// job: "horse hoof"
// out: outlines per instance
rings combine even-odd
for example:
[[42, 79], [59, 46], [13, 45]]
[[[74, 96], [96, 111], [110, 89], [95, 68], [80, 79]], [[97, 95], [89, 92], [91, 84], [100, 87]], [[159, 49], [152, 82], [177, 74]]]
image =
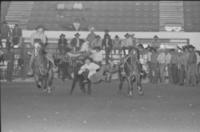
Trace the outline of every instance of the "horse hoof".
[[143, 92], [142, 88], [138, 88], [138, 93], [140, 96], [144, 95], [144, 90]]
[[47, 89], [47, 93], [51, 93], [51, 88], [49, 86]]
[[128, 95], [129, 96], [133, 96], [133, 92], [131, 90]]

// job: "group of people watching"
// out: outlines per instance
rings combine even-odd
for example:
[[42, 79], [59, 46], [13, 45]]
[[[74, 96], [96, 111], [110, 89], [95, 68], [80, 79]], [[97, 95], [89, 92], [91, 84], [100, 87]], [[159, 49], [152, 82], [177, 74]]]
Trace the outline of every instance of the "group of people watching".
[[[151, 83], [162, 83], [168, 81], [173, 84], [180, 85], [187, 85], [196, 86], [200, 81], [200, 55], [199, 51], [196, 51], [194, 46], [189, 45], [182, 47], [178, 47], [175, 49], [158, 48], [160, 44], [157, 42], [158, 38], [156, 35], [154, 38], [154, 47], [150, 46], [149, 45], [146, 49], [142, 44], [138, 44], [136, 40], [135, 35], [127, 33], [124, 35], [125, 39], [120, 38], [117, 34], [114, 38], [111, 38], [111, 35], [109, 34], [109, 30], [105, 30], [103, 38], [99, 35], [95, 33], [94, 26], [90, 30], [90, 31], [85, 40], [81, 38], [79, 33], [76, 33], [72, 39], [70, 40], [67, 39], [64, 34], [61, 34], [58, 43], [58, 50], [60, 54], [65, 55], [73, 55], [70, 53], [85, 52], [90, 51], [91, 55], [87, 59], [86, 64], [92, 61], [96, 64], [96, 68], [104, 64], [108, 64], [112, 63], [111, 52], [113, 52], [116, 54], [122, 54], [123, 56], [127, 55], [131, 47], [137, 47], [140, 52], [140, 63], [142, 64], [142, 68], [146, 76]], [[12, 32], [8, 30], [9, 28], [6, 23], [3, 23], [2, 29], [6, 33], [2, 33], [1, 39], [5, 38], [11, 40], [14, 45], [20, 42], [22, 34], [22, 32], [18, 25], [16, 24]], [[38, 26], [35, 31], [30, 37], [32, 47], [38, 38], [44, 45], [47, 45], [47, 38], [44, 32], [45, 28], [42, 26]], [[31, 51], [31, 57], [29, 65], [29, 69], [28, 76], [33, 74], [31, 66], [32, 65], [34, 56]], [[48, 57], [52, 62], [53, 64], [53, 57]], [[88, 66], [84, 65], [82, 69]], [[80, 74], [81, 72], [84, 70], [80, 70]]]
[[200, 52], [195, 50], [195, 47], [191, 45], [187, 45], [182, 47], [178, 47], [175, 49], [168, 49], [164, 48], [158, 49], [150, 47], [146, 48], [146, 49], [141, 45], [142, 52], [140, 52], [140, 61], [143, 66], [143, 70], [145, 70], [149, 79], [150, 82], [155, 83], [162, 83], [168, 82], [172, 84], [181, 85], [191, 86], [195, 86], [200, 83]]

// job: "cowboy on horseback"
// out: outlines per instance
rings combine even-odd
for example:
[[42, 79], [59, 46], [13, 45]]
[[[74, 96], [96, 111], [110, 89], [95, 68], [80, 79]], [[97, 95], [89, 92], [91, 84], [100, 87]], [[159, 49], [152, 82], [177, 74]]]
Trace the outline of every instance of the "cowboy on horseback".
[[29, 73], [28, 71], [27, 75], [31, 76], [33, 75], [33, 71], [32, 67], [34, 60], [35, 56], [37, 55], [36, 50], [38, 48], [41, 46], [43, 49], [44, 47], [44, 53], [45, 53], [47, 58], [53, 65], [55, 67], [53, 59], [50, 55], [46, 54], [45, 48], [47, 45], [47, 38], [45, 34], [44, 35], [45, 28], [43, 26], [39, 26], [37, 27], [36, 28], [36, 32], [33, 33], [30, 38], [31, 40], [31, 45], [33, 48], [33, 49], [30, 54], [31, 54], [31, 56], [29, 64]]

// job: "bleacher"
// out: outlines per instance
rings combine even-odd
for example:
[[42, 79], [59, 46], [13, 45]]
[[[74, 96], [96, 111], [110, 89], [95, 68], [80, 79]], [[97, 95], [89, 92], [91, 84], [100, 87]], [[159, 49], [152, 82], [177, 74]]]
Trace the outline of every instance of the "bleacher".
[[[129, 2], [131, 1], [123, 2], [108, 2], [110, 1], [94, 2], [91, 1], [87, 2], [82, 2], [85, 10], [81, 11], [71, 10], [57, 11], [57, 4], [63, 3], [65, 7], [73, 6], [74, 2], [71, 1], [67, 2], [61, 1], [63, 2], [43, 2], [35, 2], [32, 11], [28, 24], [27, 29], [33, 29], [39, 24], [43, 24], [50, 30], [73, 30], [73, 23], [76, 18], [80, 19], [81, 26], [80, 28], [84, 30], [88, 30], [89, 25], [95, 26], [97, 30], [101, 31], [107, 28], [113, 31], [159, 31], [159, 2], [153, 1], [155, 2]], [[64, 17], [62, 18], [58, 15], [62, 14]]]

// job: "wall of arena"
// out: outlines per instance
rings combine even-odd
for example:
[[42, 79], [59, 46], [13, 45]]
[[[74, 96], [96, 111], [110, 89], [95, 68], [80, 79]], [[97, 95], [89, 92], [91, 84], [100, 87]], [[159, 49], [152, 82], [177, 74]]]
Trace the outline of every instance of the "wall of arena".
[[[160, 38], [189, 38], [190, 40], [190, 44], [194, 45], [196, 48], [196, 49], [200, 50], [200, 32], [129, 32], [127, 33], [133, 34], [134, 33], [136, 38], [154, 38], [152, 37], [156, 35]], [[46, 31], [45, 34], [46, 34], [48, 38], [57, 39], [58, 39], [60, 34], [63, 33], [66, 35], [66, 38], [70, 39], [74, 37], [74, 34], [77, 32], [67, 31]], [[110, 32], [111, 37], [114, 38], [115, 35], [117, 35], [121, 38], [124, 38], [124, 35], [128, 32]], [[23, 30], [23, 37], [28, 39], [33, 31], [34, 30]], [[78, 32], [81, 34], [80, 38], [86, 38], [89, 32], [82, 31]], [[104, 34], [104, 32], [100, 32], [96, 31], [96, 34], [100, 35], [102, 38]]]

